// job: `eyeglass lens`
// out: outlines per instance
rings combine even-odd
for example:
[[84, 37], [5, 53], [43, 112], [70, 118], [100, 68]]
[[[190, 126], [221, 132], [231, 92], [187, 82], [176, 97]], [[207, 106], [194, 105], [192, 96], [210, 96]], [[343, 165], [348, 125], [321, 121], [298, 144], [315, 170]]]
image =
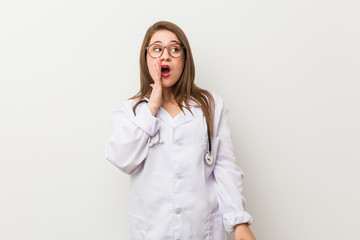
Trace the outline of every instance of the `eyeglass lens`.
[[167, 48], [169, 54], [173, 57], [180, 57], [183, 51], [183, 48], [178, 44], [173, 44], [166, 47], [163, 47], [164, 46], [156, 44], [154, 45], [149, 46], [148, 50], [150, 55], [155, 58], [161, 56], [165, 48]]

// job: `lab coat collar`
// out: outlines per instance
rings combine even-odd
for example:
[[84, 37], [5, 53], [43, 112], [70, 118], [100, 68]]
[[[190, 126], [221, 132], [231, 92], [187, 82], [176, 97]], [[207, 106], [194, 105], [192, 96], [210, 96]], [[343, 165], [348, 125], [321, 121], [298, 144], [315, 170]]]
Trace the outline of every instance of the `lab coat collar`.
[[180, 125], [191, 121], [195, 118], [194, 117], [188, 109], [184, 108], [183, 109], [180, 113], [173, 118], [171, 116], [164, 108], [160, 107], [156, 115], [163, 121], [167, 124], [171, 126], [173, 128], [175, 128]]
[[[162, 121], [169, 125], [173, 128], [175, 128], [180, 125], [192, 121], [194, 118], [193, 114], [190, 111], [184, 107], [182, 111], [177, 115], [173, 118], [172, 117], [165, 109], [160, 106], [156, 114], [156, 117], [160, 118]], [[194, 108], [198, 107], [194, 101], [193, 100], [189, 100], [189, 106], [193, 113], [194, 113], [193, 107]], [[147, 100], [148, 100], [148, 98], [144, 98]], [[185, 104], [184, 101], [183, 104]]]

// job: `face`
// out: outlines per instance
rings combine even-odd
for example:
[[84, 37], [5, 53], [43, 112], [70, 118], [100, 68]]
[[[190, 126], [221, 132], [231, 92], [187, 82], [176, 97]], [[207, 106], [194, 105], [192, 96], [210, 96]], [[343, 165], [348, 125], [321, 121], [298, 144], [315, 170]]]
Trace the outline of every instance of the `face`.
[[[168, 74], [166, 71], [162, 72], [161, 80], [163, 87], [168, 88], [172, 87], [179, 79], [182, 73], [184, 65], [185, 54], [184, 53], [179, 57], [175, 58], [171, 56], [165, 47], [162, 54], [159, 58], [160, 62], [162, 66], [166, 65], [170, 68], [170, 72]], [[180, 44], [180, 42], [176, 35], [172, 32], [168, 30], [159, 30], [153, 34], [150, 40], [149, 46], [155, 42], [160, 45], [165, 46], [176, 43]], [[151, 57], [147, 52], [147, 65], [151, 76], [154, 80], [156, 75], [154, 67], [156, 66], [155, 58]]]

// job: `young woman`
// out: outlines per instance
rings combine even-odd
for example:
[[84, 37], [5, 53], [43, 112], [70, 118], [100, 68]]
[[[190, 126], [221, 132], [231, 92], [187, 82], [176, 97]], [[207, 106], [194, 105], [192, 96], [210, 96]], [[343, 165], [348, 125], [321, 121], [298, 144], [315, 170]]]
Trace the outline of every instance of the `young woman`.
[[165, 240], [169, 239], [190, 240], [222, 240], [226, 239], [225, 230], [229, 233], [235, 231], [235, 240], [245, 239], [250, 240], [255, 239], [248, 225], [252, 223], [252, 218], [245, 208], [246, 203], [242, 193], [243, 172], [235, 163], [233, 147], [227, 122], [227, 108], [222, 98], [198, 87], [194, 84], [195, 68], [189, 43], [183, 31], [173, 23], [161, 21], [150, 27], [146, 33], [140, 52], [140, 91], [135, 96], [124, 102], [109, 115], [114, 129], [111, 138], [107, 141], [105, 149], [106, 158], [125, 173], [131, 176], [130, 235], [132, 239]]

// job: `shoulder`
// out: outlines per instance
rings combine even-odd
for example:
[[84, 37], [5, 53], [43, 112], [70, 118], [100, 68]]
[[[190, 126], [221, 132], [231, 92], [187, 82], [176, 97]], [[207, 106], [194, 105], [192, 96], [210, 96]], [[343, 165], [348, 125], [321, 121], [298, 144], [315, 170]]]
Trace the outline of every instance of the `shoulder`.
[[224, 102], [222, 97], [216, 93], [212, 92], [209, 93], [212, 95], [212, 96], [214, 100], [215, 104], [223, 103]]
[[128, 100], [124, 100], [121, 105], [126, 108], [129, 109], [133, 109], [133, 108], [138, 101], [138, 99], [126, 99]]
[[126, 99], [128, 100], [124, 100], [117, 105], [111, 112], [111, 114], [115, 114], [120, 112], [124, 113], [129, 116], [134, 115], [133, 112], [133, 108], [137, 102], [139, 100], [135, 99]]
[[229, 111], [228, 107], [223, 98], [219, 95], [215, 93], [211, 92], [212, 95], [214, 99], [214, 116], [213, 114], [214, 120], [214, 132], [218, 132], [219, 124], [224, 121], [223, 120], [227, 118], [228, 111]]
[[225, 106], [225, 104], [224, 100], [221, 96], [216, 93], [212, 92], [209, 93], [212, 95], [212, 96], [214, 100], [214, 106], [215, 114], [220, 114]]

